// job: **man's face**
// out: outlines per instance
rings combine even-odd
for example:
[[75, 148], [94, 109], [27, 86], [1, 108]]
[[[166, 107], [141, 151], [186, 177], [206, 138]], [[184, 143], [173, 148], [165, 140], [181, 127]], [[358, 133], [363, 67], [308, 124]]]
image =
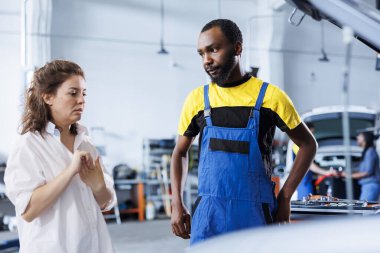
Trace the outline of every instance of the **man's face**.
[[221, 84], [225, 83], [228, 80], [233, 69], [237, 63], [236, 55], [234, 47], [229, 40], [225, 37], [223, 33], [219, 27], [214, 27], [201, 33], [199, 37], [198, 44], [198, 52], [202, 58], [204, 68], [206, 72], [214, 83]]

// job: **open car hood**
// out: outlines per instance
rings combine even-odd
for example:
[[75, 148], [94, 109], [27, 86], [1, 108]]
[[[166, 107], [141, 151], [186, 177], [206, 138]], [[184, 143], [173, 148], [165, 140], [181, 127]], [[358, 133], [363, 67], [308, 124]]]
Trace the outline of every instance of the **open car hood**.
[[348, 26], [352, 28], [355, 34], [356, 38], [380, 54], [380, 11], [370, 6], [362, 1], [354, 0], [284, 0], [291, 5], [297, 8], [317, 21], [324, 19], [329, 21], [335, 25], [341, 28], [344, 26]]

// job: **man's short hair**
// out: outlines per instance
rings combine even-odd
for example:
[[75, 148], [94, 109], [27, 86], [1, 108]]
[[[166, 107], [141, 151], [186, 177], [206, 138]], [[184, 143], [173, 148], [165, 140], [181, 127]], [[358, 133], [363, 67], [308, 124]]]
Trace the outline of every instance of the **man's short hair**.
[[234, 45], [238, 42], [243, 43], [242, 33], [241, 32], [238, 26], [233, 21], [226, 19], [215, 19], [206, 24], [202, 29], [201, 32], [204, 32], [214, 27], [219, 27], [227, 39]]

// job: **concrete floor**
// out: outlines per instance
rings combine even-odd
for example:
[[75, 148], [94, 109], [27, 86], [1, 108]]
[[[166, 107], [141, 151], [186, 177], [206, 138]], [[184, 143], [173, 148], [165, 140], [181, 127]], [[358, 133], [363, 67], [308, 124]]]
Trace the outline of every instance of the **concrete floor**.
[[184, 240], [171, 234], [170, 220], [166, 220], [159, 220], [143, 222], [127, 222], [120, 225], [115, 224], [111, 224], [108, 226], [114, 245], [115, 251], [118, 253], [153, 253], [157, 252], [174, 253], [183, 253], [189, 244], [189, 240]]
[[[163, 220], [159, 220], [143, 222], [125, 222], [120, 225], [114, 224], [109, 224], [108, 226], [116, 253], [153, 253], [157, 252], [174, 253], [183, 253], [189, 244], [189, 241], [176, 237], [171, 233], [170, 220], [167, 219]], [[0, 241], [17, 238], [17, 233], [15, 233], [0, 231]]]

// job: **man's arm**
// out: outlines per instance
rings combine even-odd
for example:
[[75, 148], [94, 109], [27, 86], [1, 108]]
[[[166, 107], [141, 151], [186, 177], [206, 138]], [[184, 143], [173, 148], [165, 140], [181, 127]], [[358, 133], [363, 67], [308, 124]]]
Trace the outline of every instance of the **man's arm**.
[[290, 201], [291, 197], [302, 179], [307, 171], [315, 155], [317, 147], [317, 143], [311, 133], [305, 125], [302, 123], [295, 128], [291, 130], [287, 131], [289, 137], [299, 148], [299, 150], [293, 164], [293, 166], [288, 177], [277, 198], [278, 201], [277, 222], [289, 222], [290, 214]]
[[171, 218], [172, 232], [176, 235], [185, 239], [190, 239], [190, 215], [188, 211], [183, 202], [183, 191], [185, 184], [188, 171], [188, 151], [192, 142], [194, 138], [183, 136], [179, 136], [175, 147], [172, 155], [170, 175], [171, 176], [172, 198], [172, 213]]

